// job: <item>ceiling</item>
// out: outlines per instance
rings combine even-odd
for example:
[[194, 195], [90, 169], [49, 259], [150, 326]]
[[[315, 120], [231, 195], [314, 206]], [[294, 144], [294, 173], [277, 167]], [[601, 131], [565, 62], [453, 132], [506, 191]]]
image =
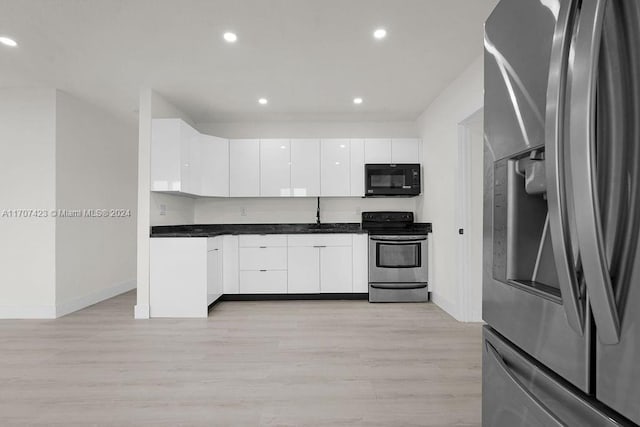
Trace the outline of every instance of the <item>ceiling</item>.
[[[196, 121], [332, 120], [414, 120], [449, 82], [482, 53], [482, 24], [498, 0], [91, 0], [0, 0], [0, 35], [12, 36], [20, 45], [16, 48], [0, 47], [0, 87], [41, 86], [56, 87], [134, 120], [140, 86], [151, 87], [168, 98]], [[385, 27], [389, 33], [385, 40], [374, 40], [372, 33], [378, 27]], [[228, 30], [238, 33], [238, 42], [229, 45], [221, 37]], [[261, 96], [269, 99], [268, 105], [262, 106], [256, 101]], [[357, 95], [365, 99], [361, 105], [354, 105], [352, 101]]]

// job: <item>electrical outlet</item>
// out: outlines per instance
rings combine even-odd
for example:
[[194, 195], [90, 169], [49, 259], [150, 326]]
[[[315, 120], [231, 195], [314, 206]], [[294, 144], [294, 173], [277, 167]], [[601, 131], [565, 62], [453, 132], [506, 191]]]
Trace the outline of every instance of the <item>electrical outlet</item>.
[[245, 207], [241, 207], [240, 211], [240, 215], [243, 216], [247, 216], [247, 209]]
[[166, 216], [167, 212], [167, 208], [166, 204], [160, 204], [160, 210], [159, 215], [162, 216]]

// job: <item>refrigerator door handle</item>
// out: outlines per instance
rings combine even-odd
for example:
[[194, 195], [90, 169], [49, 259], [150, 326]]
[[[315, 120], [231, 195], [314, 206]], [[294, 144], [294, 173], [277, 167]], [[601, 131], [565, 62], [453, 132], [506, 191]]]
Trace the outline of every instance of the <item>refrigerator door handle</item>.
[[546, 122], [546, 137], [545, 164], [547, 184], [547, 197], [552, 244], [564, 310], [569, 324], [578, 335], [584, 336], [584, 306], [580, 299], [579, 283], [577, 278], [573, 252], [569, 234], [566, 195], [564, 147], [567, 76], [574, 18], [576, 13], [576, 1], [563, 1], [561, 5], [556, 23], [552, 48], [547, 95]]
[[498, 352], [493, 345], [486, 341], [486, 347], [487, 351], [490, 356], [498, 366], [503, 374], [507, 377], [512, 384], [516, 386], [519, 391], [526, 395], [529, 400], [533, 402], [543, 415], [548, 418], [549, 424], [545, 424], [551, 426], [566, 427], [566, 424], [556, 415], [536, 396], [522, 383], [512, 371]]
[[597, 72], [603, 28], [604, 13], [608, 0], [583, 0], [575, 42], [575, 54], [572, 68], [570, 126], [570, 142], [573, 195], [576, 211], [576, 222], [583, 272], [600, 340], [605, 344], [618, 344], [620, 337], [620, 322], [606, 256], [597, 184], [595, 153], [595, 107]]

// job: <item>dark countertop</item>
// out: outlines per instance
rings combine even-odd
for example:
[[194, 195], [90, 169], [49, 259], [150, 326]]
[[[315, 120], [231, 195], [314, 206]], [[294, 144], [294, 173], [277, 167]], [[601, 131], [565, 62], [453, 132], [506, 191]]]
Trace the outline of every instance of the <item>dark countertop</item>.
[[[324, 223], [319, 225], [314, 223], [308, 223], [304, 224], [203, 224], [187, 225], [155, 226], [151, 227], [150, 237], [213, 237], [221, 235], [260, 234], [296, 234], [319, 233], [367, 233], [367, 231], [362, 229], [360, 223]], [[427, 233], [431, 232], [431, 223], [415, 223], [410, 230], [404, 230], [405, 234], [409, 231], [416, 233]]]

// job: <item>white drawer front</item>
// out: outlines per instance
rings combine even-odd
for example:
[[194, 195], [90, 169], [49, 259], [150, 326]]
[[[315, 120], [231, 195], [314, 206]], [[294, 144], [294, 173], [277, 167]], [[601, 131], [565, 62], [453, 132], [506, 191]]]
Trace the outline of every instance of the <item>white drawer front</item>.
[[266, 248], [243, 247], [239, 248], [239, 267], [241, 271], [246, 270], [287, 270], [287, 247], [264, 247]]
[[287, 293], [287, 271], [241, 271], [239, 279], [240, 284], [239, 285], [241, 294], [270, 293]]
[[287, 236], [283, 234], [284, 235], [239, 235], [239, 245], [242, 249], [242, 247], [287, 247]]
[[327, 246], [343, 246], [352, 247], [352, 234], [293, 234], [288, 236], [288, 245], [291, 247]]

